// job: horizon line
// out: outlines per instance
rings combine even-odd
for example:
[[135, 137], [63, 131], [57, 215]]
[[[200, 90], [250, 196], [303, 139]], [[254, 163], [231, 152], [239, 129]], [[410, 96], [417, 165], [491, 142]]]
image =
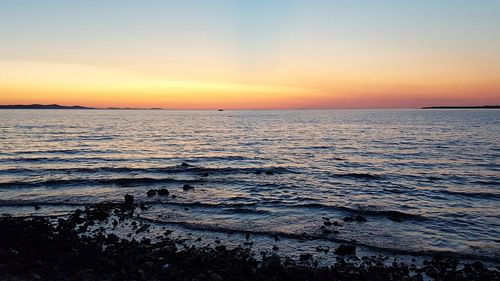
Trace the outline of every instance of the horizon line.
[[[257, 110], [367, 110], [374, 109], [372, 110], [409, 109], [468, 109], [466, 108], [474, 109], [474, 108], [478, 109], [482, 108], [487, 109], [496, 109], [500, 108], [500, 105], [441, 105], [417, 107], [328, 107], [320, 108], [316, 107], [310, 108], [301, 107], [297, 108], [174, 108], [152, 107], [118, 107], [114, 106], [110, 107], [100, 107], [76, 105], [48, 104], [41, 104], [36, 103], [32, 104], [0, 104], [0, 109], [30, 109], [51, 110], [49, 109], [58, 110], [136, 110], [168, 110], [172, 111], [176, 110], [180, 111], [185, 110], [222, 111], [229, 110], [234, 111]], [[57, 108], [35, 108], [36, 106], [43, 107], [48, 107], [52, 106]], [[15, 108], [17, 107], [28, 107], [26, 108]]]

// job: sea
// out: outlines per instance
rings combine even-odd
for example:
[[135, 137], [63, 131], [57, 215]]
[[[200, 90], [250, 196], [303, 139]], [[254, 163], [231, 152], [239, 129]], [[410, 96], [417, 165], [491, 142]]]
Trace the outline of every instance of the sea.
[[[384, 110], [190, 110], [0, 110], [0, 216], [59, 216], [92, 203], [107, 201], [122, 202], [125, 194], [130, 194], [148, 207], [138, 214], [153, 223], [187, 232], [230, 240], [241, 235], [273, 244], [280, 240], [282, 249], [292, 255], [316, 245], [351, 243], [371, 253], [392, 253], [408, 255], [446, 255], [500, 262], [500, 110], [476, 109], [388, 109]], [[149, 189], [169, 190], [169, 196], [146, 196]], [[183, 190], [184, 185], [192, 186], [192, 190]]]

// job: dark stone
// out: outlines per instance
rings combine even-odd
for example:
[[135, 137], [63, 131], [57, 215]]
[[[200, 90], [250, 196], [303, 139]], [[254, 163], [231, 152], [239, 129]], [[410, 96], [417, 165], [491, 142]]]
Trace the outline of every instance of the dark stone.
[[332, 231], [328, 229], [324, 229], [323, 232], [323, 234], [329, 235], [333, 233]]
[[204, 177], [208, 177], [209, 175], [209, 173], [207, 172], [201, 175]]
[[185, 167], [189, 167], [190, 165], [184, 162], [179, 166]]
[[183, 187], [184, 192], [185, 191], [192, 190], [194, 189], [194, 187], [188, 184], [185, 184]]
[[279, 256], [275, 255], [271, 255], [271, 256], [265, 258], [264, 261], [265, 266], [269, 267], [270, 268], [274, 268], [272, 269], [279, 268], [281, 265], [281, 260]]
[[136, 234], [143, 232], [148, 230], [150, 226], [149, 224], [146, 224], [142, 225], [138, 230], [137, 228]]
[[34, 205], [35, 210], [39, 210], [42, 208], [38, 205]]
[[[109, 216], [109, 212], [105, 207], [101, 206], [97, 206], [92, 212], [91, 210], [91, 217], [100, 221], [104, 221]], [[132, 201], [133, 203], [133, 198]]]
[[[358, 259], [354, 256], [346, 259], [337, 256], [337, 263], [330, 267], [320, 267], [314, 263], [312, 254], [302, 254], [299, 261], [295, 261], [288, 257], [279, 257], [272, 251], [261, 252], [262, 263], [257, 262], [250, 248], [240, 247], [229, 249], [221, 245], [192, 247], [184, 243], [183, 237], [175, 237], [134, 240], [134, 232], [126, 234], [127, 238], [121, 239], [113, 234], [106, 234], [101, 226], [95, 235], [78, 234], [77, 218], [85, 220], [84, 225], [93, 225], [100, 213], [112, 213], [117, 216], [133, 216], [132, 212], [125, 204], [105, 203], [86, 207], [84, 211], [77, 210], [66, 219], [62, 218], [56, 222], [50, 219], [37, 217], [28, 218], [0, 217], [0, 280], [120, 280], [126, 281], [153, 280], [278, 280], [297, 281], [308, 280], [312, 281], [335, 280], [342, 281], [395, 280], [422, 281], [424, 276], [433, 280], [500, 280], [499, 267], [491, 268], [479, 262], [464, 264], [460, 267], [457, 260], [445, 256], [433, 257], [431, 262], [425, 261], [422, 266], [409, 266], [399, 262], [385, 264], [389, 257], [375, 256]], [[339, 255], [354, 255], [357, 247], [342, 245], [334, 251]], [[148, 231], [148, 225], [134, 221], [125, 225], [135, 225], [137, 231]], [[315, 251], [328, 253], [329, 248], [318, 246]]]
[[304, 261], [307, 260], [312, 259], [313, 256], [310, 254], [301, 254], [300, 256], [300, 260]]
[[274, 175], [274, 172], [272, 171], [266, 171], [265, 174], [268, 175]]
[[352, 245], [341, 245], [336, 249], [335, 253], [339, 255], [355, 255], [356, 250], [356, 246]]
[[114, 234], [109, 234], [106, 239], [106, 243], [109, 244], [117, 243], [119, 240], [118, 236]]
[[128, 205], [132, 205], [134, 202], [134, 196], [127, 194], [124, 196], [125, 202]]
[[350, 222], [356, 220], [354, 218], [350, 217], [344, 217], [342, 220], [345, 222]]
[[161, 189], [157, 190], [158, 195], [161, 196], [167, 196], [169, 195], [169, 191], [166, 189]]
[[148, 197], [152, 197], [156, 195], [157, 195], [157, 190], [152, 189], [147, 191], [147, 195]]

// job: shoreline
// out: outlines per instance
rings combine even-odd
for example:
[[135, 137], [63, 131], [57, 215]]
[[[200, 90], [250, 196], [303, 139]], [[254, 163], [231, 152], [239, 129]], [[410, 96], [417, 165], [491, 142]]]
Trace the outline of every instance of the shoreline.
[[[251, 236], [251, 247], [256, 252], [263, 251], [279, 246], [279, 254], [283, 256], [298, 258], [301, 253], [314, 253], [320, 265], [329, 265], [337, 257], [334, 253], [336, 247], [340, 245], [353, 245], [356, 249], [356, 256], [370, 256], [379, 255], [393, 258], [398, 261], [411, 263], [416, 261], [421, 262], [434, 256], [441, 256], [460, 260], [466, 262], [480, 261], [487, 265], [493, 265], [500, 264], [499, 256], [481, 253], [472, 253], [429, 249], [425, 250], [409, 249], [401, 246], [391, 247], [382, 247], [357, 240], [351, 236], [338, 237], [339, 231], [343, 224], [351, 223], [361, 225], [367, 221], [356, 221], [356, 217], [364, 219], [363, 212], [356, 212], [357, 215], [345, 217], [322, 217], [323, 221], [318, 223], [313, 232], [293, 232], [259, 229], [240, 229], [209, 224], [192, 222], [187, 222], [181, 219], [183, 212], [191, 212], [191, 204], [173, 204], [179, 208], [173, 210], [178, 213], [168, 214], [157, 213], [155, 207], [159, 204], [172, 204], [172, 202], [157, 202], [145, 201], [141, 197], [133, 215], [127, 217], [125, 223], [110, 227], [112, 221], [118, 218], [113, 213], [104, 221], [99, 221], [95, 226], [104, 227], [107, 234], [113, 234], [123, 238], [129, 238], [128, 234], [136, 231], [131, 226], [132, 222], [139, 224], [150, 224], [148, 231], [140, 235], [154, 240], [156, 234], [162, 235], [164, 229], [171, 229], [178, 238], [200, 242], [190, 244], [197, 247], [204, 246], [217, 240], [223, 240], [227, 246], [235, 247], [246, 244], [248, 239], [244, 237]], [[45, 218], [55, 220], [61, 218], [66, 219], [76, 210], [86, 208], [94, 208], [98, 206], [119, 206], [121, 201], [112, 200], [99, 203], [83, 203], [79, 204], [69, 203], [31, 203], [7, 205], [1, 204], [4, 212], [0, 214], [0, 218], [33, 219]], [[353, 222], [344, 222], [348, 218], [352, 218]], [[21, 206], [23, 211], [17, 210]]]
[[[208, 280], [407, 280], [434, 280], [429, 278], [444, 280], [500, 280], [500, 267], [488, 268], [478, 261], [469, 263], [448, 257], [435, 257], [420, 264], [400, 262], [387, 263], [387, 256], [356, 257], [356, 248], [346, 244], [330, 250], [346, 258], [337, 258], [336, 262], [328, 266], [320, 265], [315, 261], [314, 253], [301, 255], [297, 258], [279, 256], [273, 251], [263, 251], [257, 256], [250, 250], [252, 242], [247, 238], [248, 245], [243, 244], [232, 248], [225, 246], [222, 239], [204, 246], [194, 246], [184, 239], [171, 236], [172, 231], [168, 230], [154, 239], [144, 237], [140, 234], [149, 232], [150, 224], [132, 220], [136, 211], [147, 206], [135, 203], [130, 195], [124, 203], [106, 203], [96, 204], [73, 212], [66, 218], [49, 219], [44, 217], [30, 218], [4, 217], [0, 219], [0, 276], [7, 280]], [[133, 232], [122, 238], [112, 233], [108, 233], [106, 228], [114, 228], [127, 223], [131, 224]]]

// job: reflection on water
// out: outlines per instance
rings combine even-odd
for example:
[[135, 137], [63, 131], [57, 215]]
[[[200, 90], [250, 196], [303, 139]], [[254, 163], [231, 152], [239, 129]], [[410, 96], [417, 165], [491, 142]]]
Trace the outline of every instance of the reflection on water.
[[[442, 251], [500, 258], [500, 142], [500, 110], [401, 110], [275, 111], [206, 111], [2, 110], [0, 118], [0, 212], [15, 213], [34, 209], [13, 207], [37, 204], [43, 207], [39, 212], [55, 213], [91, 202], [120, 200], [128, 192], [142, 202], [149, 202], [152, 207], [145, 214], [161, 221], [187, 224], [200, 229], [246, 231], [294, 236], [305, 234], [313, 238], [341, 241], [357, 240], [361, 244], [389, 250], [422, 251]], [[177, 197], [146, 197], [147, 189], [164, 187]], [[340, 223], [331, 234], [322, 232], [323, 216]], [[361, 214], [368, 222], [344, 222], [342, 218]], [[182, 191], [183, 184], [191, 184], [196, 190]]]

